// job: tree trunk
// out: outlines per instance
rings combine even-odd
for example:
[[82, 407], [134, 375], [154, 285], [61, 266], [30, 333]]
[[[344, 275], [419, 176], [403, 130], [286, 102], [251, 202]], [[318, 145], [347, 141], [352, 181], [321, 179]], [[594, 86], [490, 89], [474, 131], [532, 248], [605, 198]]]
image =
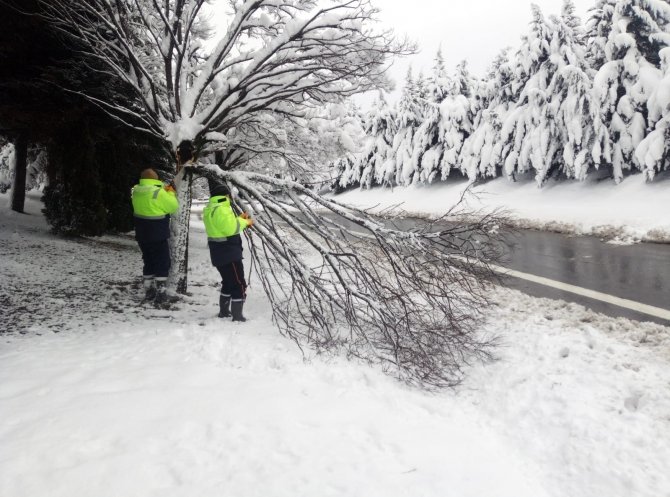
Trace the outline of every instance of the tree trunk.
[[177, 191], [177, 196], [179, 203], [179, 209], [172, 219], [170, 244], [171, 252], [171, 268], [168, 283], [169, 288], [180, 294], [187, 294], [188, 262], [188, 251], [190, 218], [192, 199], [192, 188], [193, 176], [191, 171], [187, 168], [183, 168], [175, 178], [175, 184]]
[[24, 213], [27, 163], [27, 140], [24, 133], [20, 133], [14, 142], [15, 153], [14, 154], [14, 178], [11, 193], [11, 209], [20, 213]]

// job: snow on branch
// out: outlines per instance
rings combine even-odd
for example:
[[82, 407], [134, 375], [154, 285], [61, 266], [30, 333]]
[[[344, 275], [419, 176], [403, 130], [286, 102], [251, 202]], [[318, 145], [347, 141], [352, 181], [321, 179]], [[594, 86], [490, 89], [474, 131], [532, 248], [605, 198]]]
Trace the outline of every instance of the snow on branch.
[[487, 295], [488, 283], [497, 277], [491, 265], [501, 257], [498, 228], [503, 218], [494, 214], [474, 217], [468, 222], [455, 222], [449, 215], [437, 221], [422, 223], [420, 228], [404, 229], [391, 219], [384, 220], [320, 195], [296, 182], [256, 173], [222, 170], [214, 165], [198, 165], [193, 168], [195, 174], [226, 182], [237, 191], [236, 199], [241, 209], [252, 213], [256, 223], [249, 233], [251, 255], [264, 288], [272, 304], [275, 322], [283, 333], [301, 345], [310, 345], [323, 350], [342, 349], [352, 356], [383, 365], [385, 369], [405, 381], [430, 387], [454, 386], [462, 380], [464, 366], [472, 360], [490, 358], [494, 340], [479, 334], [480, 325], [489, 302]]
[[[388, 86], [385, 71], [390, 56], [410, 53], [415, 49], [406, 42], [395, 42], [392, 32], [375, 30], [376, 11], [369, 0], [252, 0], [230, 2], [226, 27], [212, 26], [204, 10], [206, 0], [41, 0], [44, 15], [55, 27], [75, 40], [78, 50], [97, 59], [102, 66], [131, 87], [135, 96], [122, 113], [133, 114], [158, 136], [176, 146], [185, 139], [200, 143], [214, 132], [224, 134], [254, 113], [268, 111], [293, 114], [300, 113], [300, 108], [310, 108], [374, 88]], [[118, 112], [114, 105], [102, 106], [112, 113]]]

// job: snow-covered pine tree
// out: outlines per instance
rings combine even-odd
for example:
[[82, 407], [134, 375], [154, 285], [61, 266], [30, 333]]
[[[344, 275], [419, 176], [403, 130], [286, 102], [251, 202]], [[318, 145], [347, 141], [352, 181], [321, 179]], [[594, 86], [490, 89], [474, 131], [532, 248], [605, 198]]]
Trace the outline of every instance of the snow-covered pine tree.
[[335, 180], [331, 188], [334, 193], [341, 193], [350, 187], [358, 184], [359, 180], [358, 176], [360, 171], [358, 162], [353, 160], [350, 156], [346, 155], [335, 160], [332, 166], [333, 176]]
[[549, 59], [552, 34], [552, 28], [546, 21], [539, 7], [532, 3], [532, 16], [530, 34], [522, 39], [522, 45], [516, 55], [513, 65], [513, 76], [511, 82], [513, 95], [518, 95], [517, 105], [508, 113], [501, 130], [499, 147], [503, 151], [504, 169], [507, 176], [513, 178], [518, 173], [523, 173], [532, 169], [542, 170], [545, 156], [552, 155], [550, 149], [557, 146], [549, 142], [546, 128], [550, 125], [546, 110], [547, 90], [551, 76], [545, 63]]
[[[626, 171], [643, 168], [634, 151], [645, 137], [648, 127], [647, 102], [661, 78], [659, 51], [670, 44], [668, 29], [670, 22], [670, 4], [664, 0], [616, 0], [609, 25], [603, 24], [608, 20], [605, 14], [591, 22], [591, 32], [601, 40], [606, 38], [604, 45], [604, 60], [594, 79], [593, 93], [601, 112], [604, 137], [601, 154], [595, 160], [601, 164], [611, 167], [614, 180], [620, 183]], [[609, 13], [610, 3], [604, 2], [600, 11]]]
[[387, 183], [391, 172], [389, 168], [393, 168], [393, 178], [396, 185], [409, 185], [414, 181], [418, 166], [413, 153], [413, 142], [414, 136], [424, 117], [425, 101], [420, 100], [420, 94], [424, 89], [418, 88], [412, 76], [412, 67], [409, 67], [401, 97], [398, 103], [396, 121], [396, 132], [393, 143], [393, 161], [388, 161], [384, 167], [383, 181]]
[[448, 95], [439, 105], [441, 117], [440, 128], [440, 139], [443, 149], [443, 155], [439, 165], [440, 178], [445, 181], [453, 169], [461, 169], [462, 162], [460, 157], [463, 144], [472, 131], [472, 124], [475, 112], [471, 98], [474, 82], [469, 72], [466, 61], [461, 61], [457, 66]]
[[[575, 13], [575, 8], [572, 0], [564, 0], [561, 16], [551, 18], [554, 27], [549, 58], [544, 64], [551, 75], [547, 93], [547, 108], [545, 132], [548, 133], [548, 141], [558, 145], [555, 155], [545, 155], [541, 170], [537, 170], [537, 177], [540, 184], [552, 171], [557, 171], [569, 178], [584, 180], [594, 157], [599, 154], [600, 140], [596, 139], [596, 133], [602, 133], [601, 129], [593, 124], [599, 122], [599, 106], [594, 103], [591, 92], [593, 72], [586, 58], [585, 31]], [[553, 151], [553, 146], [547, 150]]]
[[459, 94], [465, 96], [466, 98], [470, 98], [472, 91], [473, 83], [473, 79], [469, 71], [467, 60], [463, 60], [457, 65], [453, 81], [454, 87], [453, 94]]
[[428, 79], [427, 91], [429, 100], [436, 103], [441, 103], [447, 96], [452, 83], [447, 72], [445, 63], [441, 48], [440, 46], [434, 60], [434, 64], [431, 75]]
[[642, 165], [645, 176], [648, 180], [652, 180], [659, 171], [670, 170], [670, 47], [661, 50], [661, 63], [665, 75], [648, 101], [649, 122], [653, 129], [639, 145], [635, 152], [638, 163]]
[[472, 133], [466, 140], [461, 151], [462, 168], [469, 177], [495, 177], [499, 174], [501, 167], [504, 142], [500, 138], [501, 129], [510, 107], [515, 102], [511, 83], [513, 74], [508, 55], [509, 49], [504, 49], [494, 60], [484, 80], [477, 86], [475, 96], [481, 109], [476, 115]]
[[530, 31], [528, 35], [522, 36], [522, 42], [520, 47], [516, 53], [512, 65], [512, 78], [510, 82], [514, 101], [520, 100], [522, 93], [531, 77], [537, 73], [540, 67], [549, 56], [549, 52], [551, 39], [551, 28], [547, 23], [539, 6], [535, 4], [531, 4], [531, 12]]
[[431, 183], [439, 174], [440, 180], [446, 180], [452, 170], [460, 166], [460, 154], [463, 143], [472, 130], [472, 121], [474, 114], [472, 103], [469, 98], [473, 90], [473, 80], [464, 61], [458, 65], [454, 77], [449, 79], [439, 73], [445, 67], [439, 53], [434, 70], [433, 81], [440, 81], [440, 88], [432, 89], [429, 93], [443, 100], [429, 102], [424, 119], [415, 134], [414, 138], [412, 163], [419, 172], [418, 181]]
[[424, 115], [429, 103], [428, 99], [429, 91], [429, 83], [426, 79], [422, 71], [420, 71], [415, 82], [415, 90], [416, 94], [415, 99], [417, 101], [421, 115]]
[[591, 65], [597, 72], [607, 60], [605, 47], [610, 33], [616, 4], [617, 0], [597, 0], [596, 5], [589, 10], [590, 15], [587, 24], [587, 39], [588, 55]]
[[362, 168], [360, 176], [360, 184], [361, 188], [369, 189], [375, 183], [379, 184], [383, 183], [384, 164], [391, 158], [393, 140], [395, 133], [395, 115], [389, 106], [381, 90], [365, 120], [364, 127], [366, 138], [363, 151], [361, 155], [360, 162]]
[[443, 56], [440, 48], [436, 56], [432, 73], [428, 81], [427, 96], [423, 121], [417, 130], [413, 138], [413, 152], [412, 161], [419, 172], [417, 180], [423, 183], [431, 183], [439, 172], [444, 150], [441, 138], [442, 116], [440, 105], [448, 95], [453, 84], [447, 74]]
[[[331, 104], [323, 111], [305, 118], [302, 126], [297, 127], [290, 124], [279, 128], [287, 127], [292, 130], [284, 147], [285, 150], [303, 150], [300, 155], [293, 154], [294, 158], [300, 157], [304, 171], [301, 178], [294, 178], [300, 182], [320, 183], [324, 179], [321, 165], [330, 163], [330, 176], [333, 176], [332, 165], [337, 159], [346, 158], [346, 168], [335, 179], [341, 188], [345, 188], [359, 184], [362, 167], [359, 157], [364, 144], [364, 123], [359, 109], [352, 99], [342, 104]], [[269, 161], [265, 158], [266, 168]]]

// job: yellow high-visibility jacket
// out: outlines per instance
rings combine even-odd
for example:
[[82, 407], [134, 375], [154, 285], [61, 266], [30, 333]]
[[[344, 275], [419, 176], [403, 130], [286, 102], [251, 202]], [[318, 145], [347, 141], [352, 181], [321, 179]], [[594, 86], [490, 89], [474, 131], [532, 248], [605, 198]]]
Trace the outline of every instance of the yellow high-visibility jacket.
[[213, 265], [220, 266], [242, 259], [242, 246], [240, 233], [251, 224], [248, 220], [235, 214], [232, 208], [229, 196], [224, 195], [211, 197], [208, 204], [203, 211], [203, 219], [207, 233], [211, 259]]
[[147, 242], [163, 240], [169, 238], [169, 223], [170, 215], [176, 212], [179, 206], [175, 193], [166, 191], [161, 181], [152, 179], [140, 179], [139, 184], [133, 187], [131, 196], [134, 214], [135, 226], [135, 232], [137, 240]]

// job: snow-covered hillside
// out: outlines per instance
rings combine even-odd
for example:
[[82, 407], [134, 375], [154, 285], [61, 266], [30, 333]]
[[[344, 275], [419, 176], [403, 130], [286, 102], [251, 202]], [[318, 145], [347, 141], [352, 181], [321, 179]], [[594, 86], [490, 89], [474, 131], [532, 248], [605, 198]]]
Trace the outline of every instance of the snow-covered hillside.
[[456, 390], [429, 393], [410, 388], [372, 368], [340, 357], [303, 356], [294, 344], [275, 333], [257, 277], [252, 276], [247, 323], [237, 324], [215, 318], [218, 274], [209, 265], [204, 236], [197, 222], [193, 222], [191, 296], [174, 311], [154, 311], [137, 306], [141, 255], [130, 238], [125, 236], [86, 240], [63, 240], [50, 235], [34, 199], [28, 203], [28, 216], [0, 211], [0, 301], [4, 331], [0, 345], [0, 496], [39, 496], [224, 496], [497, 497], [656, 497], [670, 494], [670, 398], [666, 395], [670, 377], [670, 329], [600, 316], [573, 305], [498, 290], [488, 330], [500, 336], [499, 361], [471, 366], [468, 381]]

